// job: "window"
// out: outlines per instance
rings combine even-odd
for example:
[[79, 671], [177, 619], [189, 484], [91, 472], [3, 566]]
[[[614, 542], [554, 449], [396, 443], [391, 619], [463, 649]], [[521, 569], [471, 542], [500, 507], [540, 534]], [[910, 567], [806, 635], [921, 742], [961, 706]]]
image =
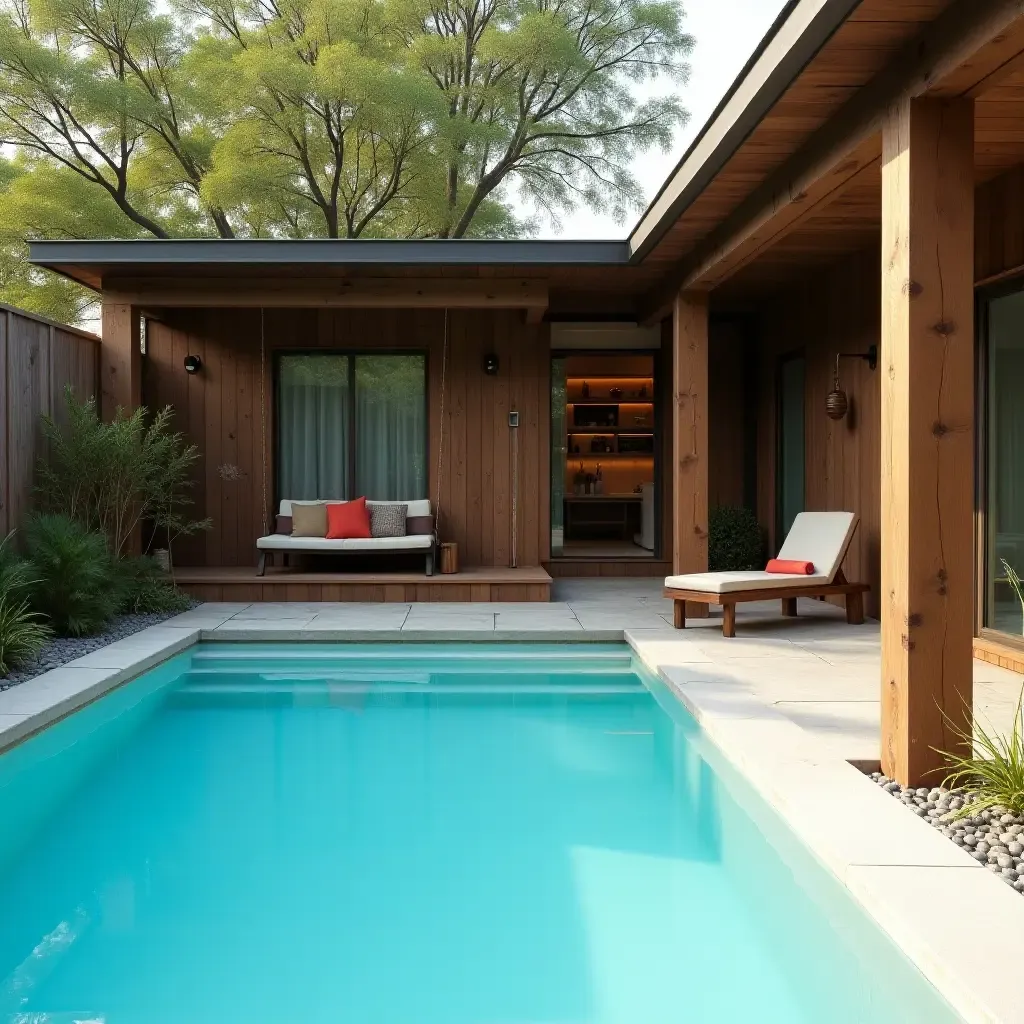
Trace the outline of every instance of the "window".
[[294, 499], [346, 499], [363, 495], [373, 500], [410, 500], [427, 497], [426, 356], [419, 354], [382, 355], [330, 353], [281, 354], [277, 374], [278, 495]]
[[991, 299], [987, 309], [987, 362], [986, 445], [987, 491], [984, 626], [1020, 637], [1024, 631], [1021, 605], [1008, 581], [1004, 563], [1019, 575], [1024, 575], [1024, 406], [1020, 399], [1024, 386], [1024, 292], [1018, 292]]

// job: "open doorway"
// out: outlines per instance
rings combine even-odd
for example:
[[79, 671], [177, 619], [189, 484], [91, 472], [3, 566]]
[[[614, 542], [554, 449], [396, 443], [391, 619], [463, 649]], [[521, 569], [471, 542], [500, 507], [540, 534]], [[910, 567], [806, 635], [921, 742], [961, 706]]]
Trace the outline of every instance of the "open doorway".
[[658, 542], [657, 459], [658, 420], [655, 355], [648, 353], [571, 352], [552, 356], [552, 556], [556, 558], [610, 558], [649, 559], [655, 557]]

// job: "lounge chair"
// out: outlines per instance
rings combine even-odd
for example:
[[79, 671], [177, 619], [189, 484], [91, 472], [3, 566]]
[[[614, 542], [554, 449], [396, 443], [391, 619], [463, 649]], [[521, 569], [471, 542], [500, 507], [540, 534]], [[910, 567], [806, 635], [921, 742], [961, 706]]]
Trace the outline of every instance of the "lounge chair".
[[864, 621], [863, 595], [870, 588], [865, 584], [847, 582], [841, 567], [859, 520], [854, 512], [804, 512], [798, 514], [778, 556], [779, 560], [810, 562], [813, 568], [811, 574], [725, 571], [670, 576], [666, 578], [664, 596], [674, 600], [674, 626], [683, 629], [686, 624], [686, 602], [721, 605], [723, 609], [723, 636], [734, 637], [736, 603], [781, 599], [783, 616], [796, 616], [798, 597], [845, 596], [847, 622], [858, 625]]

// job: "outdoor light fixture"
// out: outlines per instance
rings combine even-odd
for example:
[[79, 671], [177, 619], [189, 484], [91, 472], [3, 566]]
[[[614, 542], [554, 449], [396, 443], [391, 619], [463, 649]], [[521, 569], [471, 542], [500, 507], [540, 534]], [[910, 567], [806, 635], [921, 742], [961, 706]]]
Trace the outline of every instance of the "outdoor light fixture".
[[187, 373], [191, 374], [195, 374], [199, 372], [202, 366], [202, 362], [199, 356], [195, 355], [187, 355], [184, 360], [184, 367]]
[[497, 355], [493, 353], [488, 353], [484, 358], [483, 368], [486, 375], [495, 375], [498, 373], [499, 365], [499, 361]]
[[829, 418], [837, 421], [843, 419], [849, 410], [849, 402], [847, 394], [841, 387], [839, 369], [841, 358], [851, 358], [862, 359], [868, 362], [869, 367], [872, 371], [877, 368], [878, 356], [877, 345], [871, 345], [865, 353], [837, 353], [832, 390], [826, 398], [826, 412]]

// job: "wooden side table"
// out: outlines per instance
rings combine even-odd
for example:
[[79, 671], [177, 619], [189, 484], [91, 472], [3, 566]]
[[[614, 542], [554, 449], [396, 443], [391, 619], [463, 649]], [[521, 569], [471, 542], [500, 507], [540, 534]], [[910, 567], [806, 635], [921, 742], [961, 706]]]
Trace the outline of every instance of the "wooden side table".
[[444, 542], [440, 546], [439, 570], [441, 574], [452, 574], [459, 572], [458, 551], [458, 547], [456, 542]]

